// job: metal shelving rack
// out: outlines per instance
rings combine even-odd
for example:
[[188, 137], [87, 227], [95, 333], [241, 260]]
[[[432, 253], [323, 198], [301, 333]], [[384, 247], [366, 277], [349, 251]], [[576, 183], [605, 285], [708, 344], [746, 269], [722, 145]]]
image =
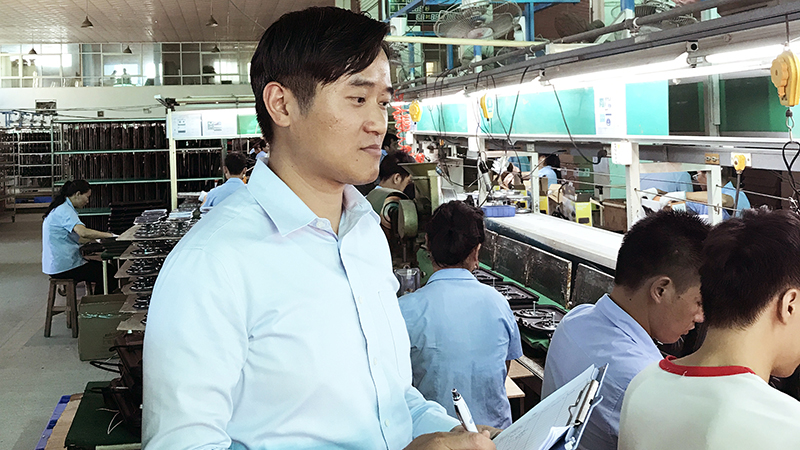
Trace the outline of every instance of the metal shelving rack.
[[7, 134], [3, 131], [0, 135], [0, 217], [10, 216], [12, 221], [15, 221], [16, 212], [15, 187], [15, 173], [16, 169], [14, 157], [15, 153], [15, 146], [13, 142], [9, 142], [8, 138], [13, 135]]
[[[37, 202], [33, 200], [38, 197], [52, 197], [54, 193], [54, 182], [61, 174], [61, 164], [56, 154], [60, 141], [58, 130], [52, 124], [48, 125], [20, 128], [12, 131], [16, 136], [16, 153], [15, 157], [16, 169], [16, 185], [15, 199], [17, 209], [41, 208], [46, 207], [49, 202]], [[32, 201], [20, 202], [20, 199]]]

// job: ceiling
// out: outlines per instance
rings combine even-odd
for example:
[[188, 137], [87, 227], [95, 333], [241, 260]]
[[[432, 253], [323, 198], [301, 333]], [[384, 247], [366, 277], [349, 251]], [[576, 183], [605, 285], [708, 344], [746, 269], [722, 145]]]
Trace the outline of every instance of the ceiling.
[[[276, 20], [284, 13], [312, 6], [334, 5], [334, 0], [94, 0], [89, 0], [88, 14], [95, 27], [91, 28], [80, 28], [86, 14], [87, 0], [0, 0], [0, 43], [91, 43], [241, 41], [258, 41], [264, 28]], [[214, 28], [205, 26], [213, 9], [213, 17], [220, 25]], [[244, 15], [257, 21], [260, 26]]]

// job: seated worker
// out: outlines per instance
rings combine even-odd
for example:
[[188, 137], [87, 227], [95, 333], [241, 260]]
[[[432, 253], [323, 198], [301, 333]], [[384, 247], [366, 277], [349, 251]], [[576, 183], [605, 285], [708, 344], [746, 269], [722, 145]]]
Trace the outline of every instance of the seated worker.
[[[729, 167], [722, 167], [722, 182], [725, 183], [722, 188], [723, 200], [723, 206], [732, 209], [728, 210], [723, 210], [723, 216], [725, 220], [731, 217], [734, 206], [736, 207], [736, 216], [741, 216], [743, 210], [752, 208], [747, 195], [743, 192], [739, 191], [738, 204], [736, 201], [736, 187], [733, 185], [737, 178], [734, 169]], [[687, 203], [687, 208], [699, 214], [704, 215], [708, 214], [708, 207], [704, 204], [695, 202]], [[700, 190], [704, 192], [707, 190], [707, 172], [701, 171], [695, 175]], [[708, 198], [698, 199], [702, 202], [706, 202]]]
[[76, 283], [82, 281], [95, 283], [93, 294], [101, 294], [103, 281], [102, 268], [102, 263], [98, 261], [88, 261], [81, 256], [80, 249], [80, 241], [84, 240], [115, 237], [113, 233], [98, 231], [87, 228], [79, 218], [77, 210], [87, 205], [92, 192], [90, 184], [84, 180], [66, 181], [50, 204], [47, 211], [43, 216], [42, 235], [42, 271], [53, 278], [62, 279], [73, 279]]
[[246, 157], [240, 153], [229, 153], [225, 159], [225, 164], [223, 170], [226, 181], [225, 183], [211, 190], [205, 197], [201, 206], [214, 207], [237, 190], [245, 186], [244, 179], [246, 175], [247, 163]]
[[700, 272], [704, 311], [708, 329], [705, 341], [697, 352], [679, 359], [670, 357], [648, 367], [633, 379], [626, 391], [621, 413], [619, 450], [674, 450], [711, 450], [778, 449], [797, 448], [800, 442], [800, 402], [768, 385], [770, 376], [787, 377], [800, 365], [800, 268], [800, 217], [788, 211], [751, 210], [714, 228], [705, 241]]
[[519, 330], [506, 298], [492, 287], [478, 282], [472, 273], [478, 266], [478, 254], [485, 237], [482, 211], [459, 201], [452, 201], [437, 208], [426, 228], [427, 241], [434, 267], [434, 272], [424, 287], [399, 299], [401, 309], [410, 337], [413, 384], [426, 398], [444, 406], [450, 416], [456, 417], [452, 400], [452, 389], [456, 388], [468, 404], [475, 422], [498, 428], [506, 428], [511, 425], [511, 411], [505, 388], [505, 381], [510, 361], [522, 355]]
[[509, 162], [507, 167], [505, 171], [501, 174], [498, 180], [499, 184], [502, 189], [514, 189], [518, 187], [523, 186], [523, 177], [519, 168], [512, 163]]
[[560, 157], [556, 154], [550, 154], [543, 157], [543, 161], [539, 163], [544, 165], [539, 171], [539, 178], [548, 178], [548, 187], [554, 184], [557, 184], [559, 179], [561, 178], [559, 173], [554, 169], [560, 169]]
[[700, 292], [699, 266], [703, 242], [710, 228], [697, 216], [675, 211], [659, 211], [638, 221], [625, 236], [617, 257], [614, 285], [611, 293], [602, 297], [595, 305], [583, 304], [571, 310], [560, 323], [553, 336], [546, 359], [542, 396], [546, 397], [581, 373], [592, 364], [598, 367], [609, 364], [600, 393], [603, 397], [588, 423], [579, 447], [591, 450], [612, 450], [617, 448], [619, 417], [625, 390], [632, 378], [649, 365], [663, 358], [654, 341], [673, 344], [693, 328], [695, 323], [703, 321]]
[[396, 203], [399, 199], [409, 199], [403, 192], [412, 182], [412, 177], [410, 173], [403, 168], [400, 164], [414, 163], [416, 162], [410, 154], [400, 151], [390, 153], [381, 161], [379, 171], [379, 184], [365, 196], [375, 211], [381, 218], [381, 223], [385, 228], [389, 229], [393, 220], [390, 216], [392, 205]]

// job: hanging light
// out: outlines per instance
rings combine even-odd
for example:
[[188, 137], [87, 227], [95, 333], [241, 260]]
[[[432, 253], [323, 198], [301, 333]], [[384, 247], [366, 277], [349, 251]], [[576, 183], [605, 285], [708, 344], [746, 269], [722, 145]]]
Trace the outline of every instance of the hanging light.
[[82, 22], [81, 27], [82, 28], [93, 28], [93, 24], [90, 20], [88, 16], [88, 14], [89, 0], [87, 0], [86, 12], [86, 16], [84, 21]]
[[33, 47], [33, 45], [31, 49], [28, 53], [30, 55], [37, 55], [37, 53]]
[[207, 27], [217, 27], [218, 23], [213, 16], [213, 0], [212, 0], [211, 5], [210, 17], [206, 24]]
[[124, 49], [122, 53], [127, 54], [132, 54], [132, 51], [129, 45], [127, 45], [125, 49]]
[[215, 46], [211, 49], [211, 53], [220, 53], [221, 51], [216, 43]]

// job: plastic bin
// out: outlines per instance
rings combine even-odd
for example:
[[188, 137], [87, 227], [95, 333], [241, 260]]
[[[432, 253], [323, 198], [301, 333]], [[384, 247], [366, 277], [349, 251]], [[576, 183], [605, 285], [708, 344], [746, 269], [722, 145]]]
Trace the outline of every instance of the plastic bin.
[[489, 206], [483, 206], [482, 209], [485, 215], [485, 217], [489, 218], [506, 217], [511, 217], [515, 216], [516, 211], [516, 207], [512, 205], [493, 205]]

